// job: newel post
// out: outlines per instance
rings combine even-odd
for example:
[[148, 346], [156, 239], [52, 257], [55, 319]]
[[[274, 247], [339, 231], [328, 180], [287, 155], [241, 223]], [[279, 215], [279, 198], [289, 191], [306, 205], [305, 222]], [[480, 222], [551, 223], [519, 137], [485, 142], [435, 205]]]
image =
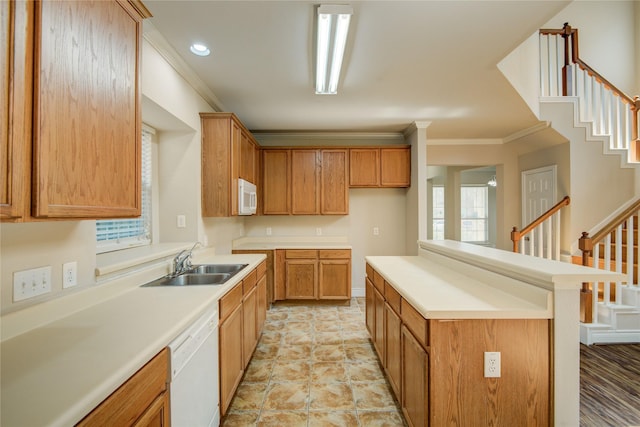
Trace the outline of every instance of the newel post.
[[569, 95], [568, 91], [570, 75], [570, 71], [571, 63], [569, 55], [570, 49], [570, 38], [572, 34], [572, 27], [568, 23], [564, 23], [562, 37], [564, 40], [564, 64], [562, 68], [562, 96], [567, 96]]
[[[584, 323], [593, 323], [593, 308], [592, 304], [593, 292], [590, 288], [588, 282], [583, 282], [580, 294], [580, 321]], [[582, 265], [589, 266], [589, 260], [593, 252], [593, 242], [587, 231], [583, 233], [579, 240], [579, 248], [582, 252]]]
[[516, 226], [514, 226], [511, 232], [511, 239], [513, 243], [513, 252], [517, 253], [518, 251], [518, 245], [521, 238], [521, 235]]

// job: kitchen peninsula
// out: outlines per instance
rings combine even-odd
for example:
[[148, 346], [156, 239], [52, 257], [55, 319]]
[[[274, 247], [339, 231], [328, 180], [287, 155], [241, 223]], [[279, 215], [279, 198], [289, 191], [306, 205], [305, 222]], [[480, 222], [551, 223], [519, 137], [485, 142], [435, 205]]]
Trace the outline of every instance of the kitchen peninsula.
[[419, 241], [419, 256], [366, 256], [366, 324], [382, 365], [410, 425], [437, 426], [465, 423], [472, 419], [479, 425], [541, 425], [574, 426], [579, 424], [579, 290], [582, 282], [624, 280], [619, 274], [453, 241]]

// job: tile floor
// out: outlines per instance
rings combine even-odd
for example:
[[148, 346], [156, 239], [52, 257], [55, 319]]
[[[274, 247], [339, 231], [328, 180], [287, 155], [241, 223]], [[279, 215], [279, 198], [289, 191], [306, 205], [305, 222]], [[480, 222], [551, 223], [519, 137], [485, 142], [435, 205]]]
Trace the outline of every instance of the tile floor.
[[340, 306], [326, 305], [274, 305], [268, 313], [263, 334], [227, 414], [222, 421], [222, 426], [290, 426], [294, 427], [337, 426], [342, 427], [355, 426], [370, 427], [377, 426], [402, 427], [406, 426], [402, 413], [384, 376], [365, 327], [364, 298], [351, 299], [349, 305]]

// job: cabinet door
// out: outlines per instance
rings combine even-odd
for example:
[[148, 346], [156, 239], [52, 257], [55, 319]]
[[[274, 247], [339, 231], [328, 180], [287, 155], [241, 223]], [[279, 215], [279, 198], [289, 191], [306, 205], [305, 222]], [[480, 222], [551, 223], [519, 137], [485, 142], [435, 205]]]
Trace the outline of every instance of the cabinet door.
[[241, 143], [241, 151], [240, 174], [240, 178], [241, 178], [252, 183], [256, 183], [255, 174], [255, 157], [254, 143], [246, 133], [247, 132], [242, 132]]
[[348, 194], [349, 185], [348, 180], [348, 158], [346, 149], [341, 149], [337, 150], [320, 150], [321, 161], [320, 188], [320, 213], [324, 215], [345, 215], [349, 213]]
[[140, 95], [138, 72], [142, 38], [141, 20], [133, 7], [125, 2], [105, 1], [54, 2], [36, 2], [36, 15], [40, 27], [35, 42], [34, 56], [33, 154], [34, 176], [33, 213], [35, 217], [90, 218], [134, 217], [141, 215], [141, 116], [139, 99]]
[[427, 353], [406, 327], [402, 326], [401, 330], [402, 350], [401, 354], [402, 358], [401, 400], [401, 404], [403, 412], [408, 423], [412, 427], [424, 427], [428, 426], [429, 418], [429, 390], [428, 386], [429, 372], [429, 362]]
[[401, 382], [401, 321], [399, 316], [397, 315], [389, 304], [385, 304], [385, 339], [386, 349], [385, 347], [386, 362], [384, 366], [388, 375], [389, 381], [399, 401], [401, 401], [401, 390], [400, 386]]
[[295, 259], [285, 261], [286, 270], [285, 277], [286, 299], [317, 299], [316, 289], [317, 275], [317, 259]]
[[244, 362], [242, 351], [243, 343], [243, 335], [242, 330], [243, 314], [242, 305], [238, 305], [234, 311], [220, 324], [219, 331], [219, 342], [220, 348], [225, 350], [220, 352], [220, 405], [221, 415], [225, 414], [232, 399], [243, 374]]
[[263, 174], [262, 185], [263, 191], [262, 198], [263, 214], [267, 215], [271, 214], [280, 215], [285, 215], [290, 213], [290, 171], [289, 167], [290, 163], [290, 150], [263, 150]]
[[374, 346], [383, 365], [384, 366], [386, 360], [385, 357], [385, 347], [384, 338], [385, 328], [384, 319], [385, 301], [383, 295], [374, 288], [375, 323], [374, 335], [373, 339]]
[[365, 280], [365, 305], [366, 309], [365, 313], [366, 317], [366, 326], [370, 335], [374, 340], [375, 334], [375, 294], [373, 284], [368, 277]]
[[351, 296], [351, 262], [347, 259], [340, 259], [338, 260], [319, 260], [319, 267], [318, 299], [349, 299]]
[[380, 159], [381, 171], [380, 184], [384, 187], [409, 187], [411, 183], [410, 168], [410, 148], [382, 148], [380, 151]]
[[291, 213], [295, 215], [314, 214], [320, 213], [319, 206], [319, 190], [318, 167], [318, 154], [317, 150], [291, 150]]
[[28, 162], [31, 146], [31, 130], [32, 64], [31, 59], [33, 35], [34, 10], [34, 2], [24, 1], [1, 1], [0, 6], [0, 36], [3, 49], [1, 54], [2, 60], [0, 67], [0, 118], [1, 122], [0, 131], [0, 219], [18, 220], [29, 213], [27, 206], [29, 201], [30, 166]]
[[257, 286], [257, 324], [256, 339], [259, 339], [260, 335], [262, 332], [266, 319], [267, 308], [268, 308], [267, 276], [263, 275], [259, 280]]
[[352, 187], [378, 187], [380, 184], [380, 150], [376, 148], [364, 148], [360, 149], [349, 149], [350, 156], [349, 163], [349, 185]]
[[243, 316], [243, 359], [244, 363], [243, 368], [248, 365], [254, 350], [257, 343], [257, 288], [254, 286], [244, 298], [242, 306]]
[[152, 404], [142, 416], [134, 423], [133, 427], [168, 427], [170, 423], [169, 407], [170, 403], [169, 397], [169, 392], [163, 392]]

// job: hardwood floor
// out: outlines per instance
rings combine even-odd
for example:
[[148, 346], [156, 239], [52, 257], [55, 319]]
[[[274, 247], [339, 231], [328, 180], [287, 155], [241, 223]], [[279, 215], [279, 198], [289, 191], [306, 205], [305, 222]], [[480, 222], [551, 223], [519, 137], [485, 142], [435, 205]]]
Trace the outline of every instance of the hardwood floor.
[[628, 345], [597, 345], [587, 346], [581, 345], [580, 380], [580, 425], [585, 427], [620, 426], [640, 426], [640, 344], [630, 344]]

